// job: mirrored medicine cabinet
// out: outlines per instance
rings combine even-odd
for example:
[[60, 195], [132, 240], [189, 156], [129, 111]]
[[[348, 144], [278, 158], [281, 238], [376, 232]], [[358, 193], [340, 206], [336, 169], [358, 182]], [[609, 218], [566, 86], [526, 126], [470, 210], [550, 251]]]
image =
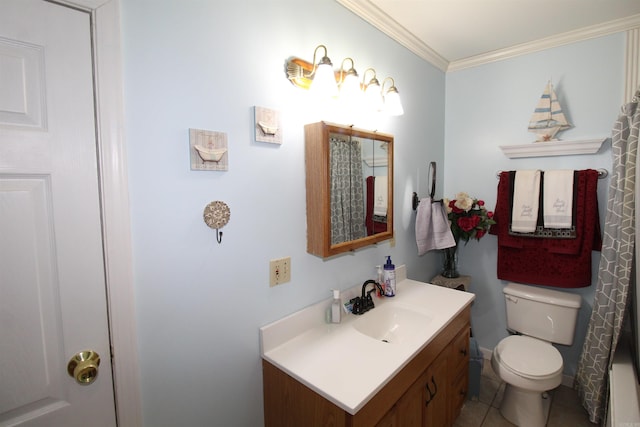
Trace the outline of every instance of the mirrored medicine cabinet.
[[324, 258], [360, 248], [393, 238], [393, 135], [357, 129], [353, 127], [323, 122], [305, 125], [305, 150], [307, 229], [307, 252]]

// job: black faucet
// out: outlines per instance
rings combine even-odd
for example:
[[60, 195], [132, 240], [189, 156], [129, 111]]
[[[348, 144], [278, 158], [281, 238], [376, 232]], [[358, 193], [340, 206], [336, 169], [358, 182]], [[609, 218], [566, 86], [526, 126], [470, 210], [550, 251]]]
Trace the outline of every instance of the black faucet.
[[[371, 293], [378, 289], [382, 294], [384, 293], [381, 285], [374, 280], [366, 280], [362, 286], [361, 296], [353, 298], [351, 301], [353, 305], [352, 310], [352, 314], [360, 315], [365, 313], [375, 307]], [[370, 284], [374, 284], [373, 288], [367, 292], [366, 287]]]

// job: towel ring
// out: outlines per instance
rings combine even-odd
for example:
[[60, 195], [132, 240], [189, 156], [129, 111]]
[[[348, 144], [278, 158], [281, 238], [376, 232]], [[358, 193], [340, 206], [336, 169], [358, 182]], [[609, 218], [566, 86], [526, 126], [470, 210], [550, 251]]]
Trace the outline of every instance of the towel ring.
[[[429, 164], [429, 170], [431, 173], [431, 184], [429, 196], [432, 203], [436, 202], [438, 203], [442, 203], [442, 200], [434, 200], [435, 191], [436, 185], [436, 177], [437, 165], [435, 161], [431, 161]], [[415, 212], [420, 202], [420, 200], [416, 192], [413, 192], [412, 197], [412, 207]], [[429, 181], [429, 176], [427, 178]]]
[[431, 184], [430, 197], [432, 201], [433, 199], [435, 194], [436, 180], [436, 172], [437, 168], [435, 160], [429, 163], [429, 169], [431, 172]]

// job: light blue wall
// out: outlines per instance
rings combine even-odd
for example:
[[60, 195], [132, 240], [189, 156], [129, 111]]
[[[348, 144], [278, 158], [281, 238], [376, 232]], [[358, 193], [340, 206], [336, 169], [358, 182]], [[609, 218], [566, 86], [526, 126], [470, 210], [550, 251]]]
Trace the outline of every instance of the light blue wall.
[[[445, 75], [331, 0], [225, 1], [197, 0], [122, 0], [126, 123], [132, 211], [135, 279], [144, 418], [147, 426], [203, 425], [252, 426], [262, 425], [262, 382], [257, 328], [330, 296], [329, 289], [352, 287], [375, 275], [374, 267], [389, 253], [397, 264], [406, 264], [410, 277], [426, 281], [438, 271], [441, 259], [436, 252], [417, 258], [411, 192], [427, 195], [427, 162], [438, 161], [438, 195], [466, 191], [495, 205], [496, 171], [520, 168], [611, 167], [609, 149], [597, 155], [508, 160], [497, 146], [531, 142], [525, 127], [546, 80], [552, 78], [576, 128], [561, 135], [564, 139], [608, 136], [622, 99], [624, 36], [619, 34]], [[388, 242], [326, 261], [306, 253], [306, 234], [303, 125], [323, 119], [389, 132], [395, 135], [395, 247]], [[294, 55], [310, 60], [317, 44], [325, 44], [336, 69], [343, 58], [351, 55], [360, 74], [373, 65], [381, 77], [392, 75], [402, 95], [406, 113], [403, 117], [354, 120], [315, 109], [306, 95], [285, 80], [285, 59]], [[473, 289], [478, 296], [473, 308], [473, 331], [483, 347], [492, 348], [505, 333], [501, 284], [495, 277], [496, 240], [490, 236], [460, 249], [461, 269], [474, 276]], [[189, 169], [188, 128], [227, 132], [229, 143], [229, 172], [194, 172]], [[253, 141], [252, 106], [275, 108], [283, 115], [284, 141], [280, 147]], [[220, 246], [202, 220], [203, 207], [212, 200], [224, 200], [232, 210]], [[269, 259], [291, 256], [292, 282], [273, 288], [268, 287]], [[579, 290], [585, 300], [579, 333], [583, 336], [594, 287]], [[580, 350], [575, 345], [567, 359], [570, 373]], [[605, 204], [606, 181], [600, 183], [601, 212]]]
[[[483, 198], [491, 210], [495, 206], [497, 183], [496, 172], [503, 170], [530, 169], [569, 169], [604, 168], [610, 171], [612, 163], [609, 140], [598, 154], [520, 159], [508, 159], [498, 146], [526, 144], [536, 139], [527, 130], [529, 118], [547, 81], [552, 80], [570, 121], [575, 127], [558, 135], [562, 140], [577, 140], [609, 137], [623, 100], [625, 34], [619, 33], [610, 36], [598, 38], [469, 69], [448, 73], [446, 78], [445, 191], [450, 198], [460, 191], [465, 191], [479, 198]], [[490, 235], [477, 242], [471, 242], [460, 249], [461, 272], [473, 275], [472, 291], [477, 294], [472, 310], [473, 331], [481, 347], [492, 349], [507, 333], [502, 287], [505, 283], [496, 278], [497, 238]], [[579, 323], [574, 346], [558, 346], [565, 360], [565, 373], [573, 375], [576, 369], [590, 315], [597, 276], [599, 252], [593, 252], [592, 286], [571, 291], [583, 295], [583, 305], [579, 313]], [[609, 179], [599, 180], [598, 189], [601, 223], [603, 223]]]
[[[426, 192], [427, 163], [432, 160], [443, 166], [444, 134], [445, 75], [331, 0], [247, 0], [225, 1], [197, 0], [122, 0], [126, 126], [131, 194], [135, 283], [144, 418], [146, 426], [257, 426], [262, 424], [262, 384], [258, 327], [330, 296], [330, 288], [349, 288], [375, 276], [375, 266], [389, 253], [397, 264], [406, 264], [411, 276], [424, 280], [433, 275], [440, 264], [436, 253], [418, 259], [414, 236], [414, 214], [409, 203], [412, 191]], [[313, 109], [306, 93], [292, 86], [284, 76], [285, 59], [295, 55], [311, 61], [316, 45], [325, 44], [336, 69], [344, 57], [351, 56], [360, 75], [372, 65], [381, 77], [392, 75], [403, 98], [406, 115], [397, 118], [356, 121], [356, 126], [392, 133], [395, 137], [395, 247], [388, 242], [326, 261], [306, 253], [305, 177], [303, 124], [325, 119], [350, 124], [348, 119]], [[190, 171], [188, 128], [227, 132], [229, 145], [229, 172]], [[283, 118], [284, 143], [280, 146], [254, 142], [252, 109], [255, 105], [279, 110]], [[202, 219], [204, 206], [215, 199], [225, 201], [232, 211], [220, 245]], [[292, 282], [270, 289], [268, 260], [290, 255], [292, 264]]]

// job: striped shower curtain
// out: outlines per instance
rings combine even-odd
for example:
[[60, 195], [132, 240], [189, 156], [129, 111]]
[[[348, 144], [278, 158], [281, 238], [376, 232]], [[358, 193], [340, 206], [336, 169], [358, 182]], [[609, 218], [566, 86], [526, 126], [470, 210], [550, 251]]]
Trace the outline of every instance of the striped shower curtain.
[[330, 170], [331, 181], [330, 185], [331, 231], [331, 245], [366, 237], [365, 219], [364, 182], [362, 164], [361, 143], [356, 140], [330, 137]]
[[574, 385], [593, 423], [603, 423], [606, 418], [608, 395], [608, 375], [618, 341], [625, 313], [631, 279], [635, 242], [635, 194], [636, 160], [640, 119], [640, 110], [637, 105], [640, 93], [637, 93], [632, 102], [624, 105], [612, 131], [613, 174], [610, 183], [601, 255], [597, 283], [592, 312], [581, 357], [579, 361]]

